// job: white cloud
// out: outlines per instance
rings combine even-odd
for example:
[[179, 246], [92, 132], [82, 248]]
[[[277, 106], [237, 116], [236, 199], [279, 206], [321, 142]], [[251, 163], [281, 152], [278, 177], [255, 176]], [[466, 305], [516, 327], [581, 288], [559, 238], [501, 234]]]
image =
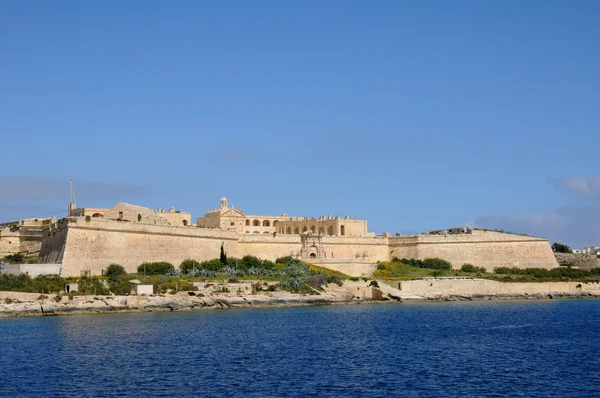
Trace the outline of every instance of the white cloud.
[[[40, 200], [62, 199], [68, 200], [69, 196], [69, 181], [65, 180], [57, 180], [44, 177], [14, 177], [0, 176], [0, 201], [29, 200]], [[139, 196], [143, 194], [143, 190], [139, 187], [132, 185], [109, 184], [101, 183], [94, 183], [82, 181], [75, 181], [75, 190], [78, 198], [93, 199], [111, 199], [120, 200], [124, 196]]]
[[581, 208], [564, 207], [551, 212], [540, 214], [536, 213], [505, 216], [488, 216], [478, 217], [474, 222], [479, 228], [500, 229], [509, 232], [522, 233], [547, 238], [552, 242], [559, 241], [577, 249], [584, 246], [600, 244], [600, 205]]
[[576, 176], [560, 179], [552, 179], [551, 181], [554, 186], [572, 195], [596, 198], [600, 199], [600, 173], [594, 177]]

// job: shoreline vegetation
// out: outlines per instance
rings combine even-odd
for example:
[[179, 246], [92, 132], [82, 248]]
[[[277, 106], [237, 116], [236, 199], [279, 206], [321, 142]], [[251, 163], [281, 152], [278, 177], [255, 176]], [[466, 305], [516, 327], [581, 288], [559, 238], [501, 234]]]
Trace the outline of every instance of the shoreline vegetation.
[[[582, 270], [570, 267], [562, 267], [549, 270], [537, 268], [524, 269], [501, 267], [489, 272], [484, 268], [465, 264], [458, 270], [452, 269], [451, 264], [441, 259], [394, 259], [389, 262], [379, 262], [372, 277], [353, 277], [289, 257], [282, 257], [273, 262], [246, 255], [243, 259], [228, 258], [222, 250], [220, 258], [201, 262], [190, 259], [182, 262], [178, 268], [166, 262], [140, 264], [137, 274], [127, 274], [122, 266], [112, 263], [101, 277], [62, 277], [55, 275], [43, 275], [33, 278], [26, 274], [16, 275], [0, 274], [0, 317], [13, 316], [40, 316], [73, 314], [153, 311], [173, 311], [214, 308], [237, 308], [410, 301], [415, 300], [446, 301], [467, 300], [567, 298], [600, 297], [600, 268]], [[418, 281], [427, 278], [463, 283], [467, 281], [488, 280], [509, 284], [515, 282], [536, 284], [559, 282], [577, 282], [597, 285], [590, 290], [568, 291], [542, 291], [534, 288], [524, 293], [489, 293], [478, 291], [472, 294], [441, 289], [419, 295], [397, 289], [402, 281]], [[154, 295], [132, 295], [133, 284], [152, 284]], [[78, 283], [78, 291], [66, 293], [64, 285]]]

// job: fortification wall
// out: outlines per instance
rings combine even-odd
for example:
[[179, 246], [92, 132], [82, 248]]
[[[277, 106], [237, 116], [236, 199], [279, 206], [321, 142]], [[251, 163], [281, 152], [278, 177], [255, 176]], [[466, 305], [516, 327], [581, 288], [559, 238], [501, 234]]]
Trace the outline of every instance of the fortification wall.
[[201, 261], [218, 257], [222, 243], [229, 256], [241, 256], [236, 233], [227, 231], [185, 227], [157, 226], [98, 219], [87, 220], [80, 218], [68, 220], [68, 226], [45, 241], [43, 261], [48, 261], [59, 257], [62, 249], [62, 265], [61, 276], [78, 276], [83, 271], [89, 271], [94, 275], [98, 275], [112, 263], [120, 264], [130, 273], [137, 272], [137, 267], [144, 262], [167, 261], [177, 265], [189, 257]]
[[373, 262], [382, 261], [387, 261], [389, 258], [389, 245], [388, 238], [384, 237], [347, 237], [326, 236], [321, 239], [321, 247], [326, 254], [324, 259], [354, 259], [359, 258]]
[[[302, 248], [302, 238], [298, 235], [286, 235], [240, 234], [235, 231], [216, 229], [155, 225], [95, 218], [72, 217], [61, 221], [47, 233], [41, 249], [41, 260], [46, 263], [62, 263], [62, 275], [80, 275], [83, 270], [99, 275], [111, 263], [121, 264], [129, 272], [136, 272], [138, 266], [144, 262], [167, 261], [176, 265], [189, 258], [199, 261], [218, 258], [222, 243], [228, 256], [237, 257], [251, 255], [270, 260], [298, 253]], [[554, 268], [558, 265], [547, 241], [543, 239], [478, 230], [478, 234], [442, 235], [422, 235], [406, 237], [371, 237], [325, 236], [320, 239], [320, 259], [331, 261], [332, 267], [347, 274], [359, 276], [368, 271], [367, 266], [356, 266], [349, 260], [358, 260], [366, 265], [395, 258], [418, 258], [439, 257], [450, 261], [456, 269], [466, 262], [491, 270], [495, 267], [505, 266]]]
[[385, 282], [408, 293], [425, 296], [450, 295], [491, 294], [516, 294], [553, 293], [558, 292], [571, 293], [583, 291], [600, 291], [600, 283], [594, 282], [547, 282], [541, 283], [503, 282], [481, 279], [458, 279], [428, 278], [423, 280], [403, 281], [398, 282], [396, 287], [394, 282]]
[[275, 235], [245, 234], [239, 235], [239, 248], [240, 256], [250, 255], [273, 261], [279, 257], [294, 256], [300, 251], [302, 246], [300, 235]]
[[547, 240], [539, 238], [489, 231], [474, 231], [474, 234], [432, 235], [422, 235], [407, 237], [390, 237], [390, 258], [416, 258], [420, 259], [438, 257], [450, 261], [455, 269], [459, 268], [465, 263], [469, 263], [475, 266], [484, 267], [490, 271], [497, 267], [505, 266], [509, 267], [530, 268], [534, 267], [551, 269], [559, 266]]

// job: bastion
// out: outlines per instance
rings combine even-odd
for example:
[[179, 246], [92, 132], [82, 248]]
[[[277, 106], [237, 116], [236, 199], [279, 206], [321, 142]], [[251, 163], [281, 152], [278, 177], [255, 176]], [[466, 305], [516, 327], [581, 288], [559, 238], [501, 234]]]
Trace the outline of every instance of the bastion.
[[440, 231], [410, 236], [377, 235], [367, 230], [367, 221], [351, 217], [323, 216], [312, 218], [304, 217], [247, 215], [240, 210], [228, 206], [227, 198], [223, 198], [219, 209], [211, 210], [194, 225], [190, 224], [191, 214], [185, 212], [153, 210], [144, 207], [120, 203], [111, 209], [78, 209], [71, 204], [68, 217], [45, 227], [40, 253], [41, 261], [45, 263], [60, 263], [62, 276], [100, 275], [112, 263], [120, 264], [130, 273], [136, 272], [138, 266], [145, 262], [168, 261], [176, 266], [186, 259], [201, 261], [218, 258], [222, 246], [229, 257], [251, 255], [272, 261], [279, 257], [290, 256], [355, 276], [370, 276], [375, 269], [377, 261], [389, 261], [396, 257], [422, 259], [436, 257], [447, 259], [455, 269], [467, 263], [490, 270], [502, 266], [525, 268], [532, 267], [551, 268], [559, 266], [546, 239], [494, 231], [466, 228]]

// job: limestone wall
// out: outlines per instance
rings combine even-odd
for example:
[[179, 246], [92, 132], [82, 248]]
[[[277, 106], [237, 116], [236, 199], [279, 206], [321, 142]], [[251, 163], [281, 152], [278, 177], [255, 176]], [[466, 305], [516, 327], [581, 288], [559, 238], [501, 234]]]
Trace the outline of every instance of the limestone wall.
[[491, 294], [525, 294], [562, 292], [567, 293], [571, 293], [583, 291], [600, 291], [600, 283], [594, 282], [553, 282], [535, 283], [513, 282], [503, 282], [481, 279], [428, 278], [423, 280], [405, 281], [394, 282], [388, 281], [386, 283], [408, 293], [425, 296], [450, 295]]
[[264, 259], [274, 261], [277, 257], [293, 256], [300, 251], [302, 245], [300, 235], [275, 235], [245, 234], [239, 236], [239, 251], [242, 255], [252, 255]]
[[[302, 239], [300, 235], [274, 234], [247, 234], [217, 229], [153, 225], [97, 218], [72, 217], [61, 221], [55, 227], [49, 228], [41, 249], [42, 261], [48, 263], [63, 263], [62, 275], [80, 276], [83, 271], [98, 275], [112, 263], [122, 264], [128, 272], [136, 272], [138, 266], [144, 262], [167, 261], [177, 266], [186, 258], [202, 261], [217, 258], [222, 243], [228, 256], [235, 257], [251, 255], [270, 260], [289, 255], [294, 256], [302, 251]], [[418, 258], [437, 257], [448, 259], [456, 269], [465, 263], [486, 267], [490, 271], [499, 266], [538, 267], [550, 268], [558, 266], [547, 240], [516, 235], [486, 232], [477, 234], [443, 235], [424, 235], [405, 237], [373, 237], [327, 236], [316, 238], [319, 243], [318, 260], [331, 261], [332, 267], [353, 276], [366, 275], [368, 265], [393, 258]], [[351, 260], [356, 260], [367, 265], [356, 266]]]
[[484, 267], [490, 271], [500, 266], [527, 268], [537, 267], [550, 269], [559, 266], [547, 240], [533, 237], [490, 231], [473, 231], [473, 234], [436, 235], [422, 235], [407, 237], [390, 237], [390, 258], [416, 258], [420, 259], [438, 257], [450, 261], [455, 269], [459, 268], [465, 263], [469, 263], [475, 266]]
[[158, 226], [98, 219], [87, 220], [78, 218], [68, 220], [68, 226], [44, 240], [42, 261], [62, 258], [62, 276], [80, 276], [83, 270], [97, 276], [112, 263], [120, 264], [129, 272], [136, 272], [138, 266], [144, 262], [167, 261], [177, 266], [185, 259], [190, 258], [202, 261], [219, 257], [222, 242], [229, 255], [240, 256], [236, 233], [225, 231], [186, 227]]
[[39, 275], [56, 275], [60, 274], [61, 264], [5, 264], [3, 269], [0, 269], [0, 273], [13, 275], [26, 274], [33, 278]]
[[315, 265], [342, 272], [347, 275], [354, 276], [362, 276], [369, 277], [374, 273], [377, 267], [377, 264], [371, 261], [367, 261], [360, 259], [349, 259], [345, 260], [339, 259], [320, 259], [316, 260], [308, 260]]

